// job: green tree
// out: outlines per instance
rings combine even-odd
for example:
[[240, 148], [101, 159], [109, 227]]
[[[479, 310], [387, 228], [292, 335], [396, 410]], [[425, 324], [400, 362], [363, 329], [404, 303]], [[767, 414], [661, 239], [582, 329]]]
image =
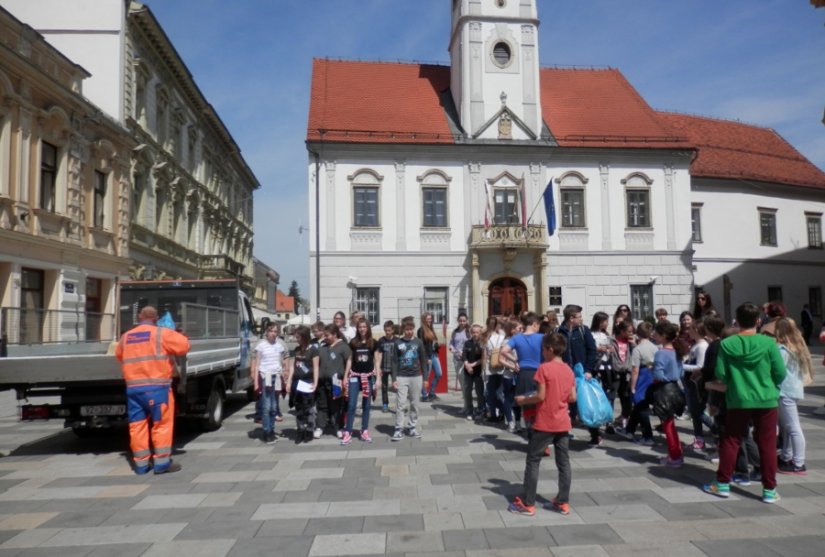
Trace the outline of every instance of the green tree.
[[296, 306], [296, 313], [300, 313], [299, 307], [300, 305], [300, 309], [304, 309], [307, 307], [307, 303], [305, 299], [301, 296], [299, 287], [297, 281], [293, 280], [290, 285], [288, 291], [287, 295], [294, 298]]

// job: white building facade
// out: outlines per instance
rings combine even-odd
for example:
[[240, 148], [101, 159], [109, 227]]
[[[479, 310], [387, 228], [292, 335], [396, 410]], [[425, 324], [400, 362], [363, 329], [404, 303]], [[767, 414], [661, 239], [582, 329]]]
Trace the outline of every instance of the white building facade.
[[250, 294], [254, 288], [252, 209], [254, 191], [260, 186], [228, 130], [202, 93], [148, 6], [139, 2], [119, 0], [7, 0], [3, 6], [37, 30], [62, 53], [88, 70], [90, 74], [84, 85], [84, 94], [106, 113], [129, 129], [137, 144], [132, 154], [132, 189], [129, 200], [131, 218], [129, 275], [135, 279], [238, 277]]
[[[691, 241], [690, 143], [659, 123], [650, 107], [641, 106], [620, 74], [612, 70], [580, 73], [539, 68], [535, 1], [506, 2], [465, 0], [453, 2], [453, 31], [450, 43], [451, 67], [316, 60], [308, 135], [311, 220], [314, 216], [316, 185], [320, 195], [320, 316], [328, 318], [339, 309], [364, 308], [373, 323], [432, 310], [438, 323], [453, 322], [457, 313], [465, 310], [475, 322], [489, 315], [517, 314], [526, 310], [543, 311], [573, 303], [583, 306], [586, 314], [630, 303], [639, 319], [652, 314], [656, 304], [674, 311], [689, 304], [692, 296]], [[625, 121], [576, 134], [562, 106], [568, 101], [544, 89], [545, 81], [574, 86], [584, 78], [606, 84], [615, 100], [633, 112]], [[554, 236], [548, 236], [542, 195], [549, 183], [555, 202], [559, 225]], [[315, 277], [318, 254], [312, 250], [310, 276]], [[312, 305], [318, 308], [314, 282]], [[554, 127], [556, 107], [562, 115]], [[316, 155], [320, 172], [316, 183]]]

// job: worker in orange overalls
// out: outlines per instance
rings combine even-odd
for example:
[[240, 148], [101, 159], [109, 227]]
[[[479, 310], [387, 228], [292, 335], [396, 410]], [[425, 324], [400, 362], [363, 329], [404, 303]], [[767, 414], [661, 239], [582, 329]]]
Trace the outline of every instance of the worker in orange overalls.
[[[181, 470], [180, 465], [171, 461], [173, 436], [174, 406], [174, 395], [171, 388], [174, 368], [172, 357], [185, 355], [190, 349], [189, 339], [174, 330], [157, 326], [158, 312], [153, 306], [146, 306], [139, 313], [139, 325], [121, 335], [115, 354], [121, 364], [126, 386], [131, 451], [133, 455], [134, 469], [137, 474], [146, 474], [153, 465], [155, 474], [171, 473]], [[151, 450], [149, 421], [151, 420]]]

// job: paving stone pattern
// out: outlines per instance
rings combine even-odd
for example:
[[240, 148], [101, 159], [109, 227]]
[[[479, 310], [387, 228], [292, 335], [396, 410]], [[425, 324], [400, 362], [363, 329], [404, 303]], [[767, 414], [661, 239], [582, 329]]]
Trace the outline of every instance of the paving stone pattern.
[[[571, 446], [573, 482], [569, 517], [539, 508], [534, 518], [507, 513], [507, 500], [520, 493], [526, 441], [495, 426], [470, 422], [457, 415], [462, 400], [455, 392], [443, 396], [441, 401], [421, 405], [423, 438], [389, 442], [395, 416], [373, 411], [373, 444], [354, 441], [344, 448], [333, 435], [307, 444], [293, 444], [294, 418], [289, 414], [279, 426], [285, 435], [273, 447], [256, 440], [256, 426], [247, 417], [253, 407], [241, 400], [229, 401], [231, 413], [220, 430], [204, 434], [191, 427], [178, 427], [175, 460], [184, 466], [180, 474], [135, 476], [128, 467], [126, 430], [97, 439], [80, 439], [52, 423], [20, 423], [7, 412], [0, 420], [0, 537], [0, 556], [164, 556], [168, 555], [321, 557], [367, 555], [473, 557], [539, 556], [574, 557], [634, 556], [787, 557], [822, 556], [825, 536], [825, 417], [812, 413], [825, 402], [825, 370], [818, 365], [819, 378], [799, 407], [808, 444], [808, 476], [779, 476], [781, 500], [773, 506], [760, 502], [761, 486], [733, 487], [730, 499], [722, 500], [701, 492], [698, 485], [713, 478], [714, 467], [702, 454], [687, 450], [685, 467], [676, 471], [655, 465], [664, 450], [663, 438], [649, 449], [609, 435], [600, 448], [588, 448], [586, 431], [577, 427]], [[556, 495], [556, 472], [552, 458], [543, 461], [539, 486], [540, 504]], [[688, 421], [679, 421], [683, 441], [690, 441]]]

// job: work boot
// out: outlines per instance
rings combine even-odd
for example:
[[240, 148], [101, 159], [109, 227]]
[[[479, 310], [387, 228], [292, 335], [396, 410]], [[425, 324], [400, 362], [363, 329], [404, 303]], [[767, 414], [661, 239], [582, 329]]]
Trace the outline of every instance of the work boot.
[[155, 467], [154, 474], [158, 475], [159, 474], [165, 474], [179, 472], [182, 468], [180, 464], [173, 462], [168, 466], [169, 467], [159, 470]]

